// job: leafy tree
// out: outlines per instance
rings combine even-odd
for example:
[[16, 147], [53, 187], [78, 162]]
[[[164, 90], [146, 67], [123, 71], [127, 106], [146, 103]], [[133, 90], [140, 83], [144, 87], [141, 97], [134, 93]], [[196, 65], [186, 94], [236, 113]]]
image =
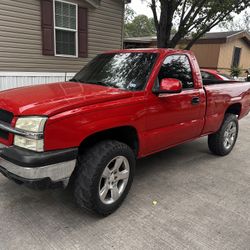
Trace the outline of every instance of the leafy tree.
[[[157, 31], [158, 47], [168, 47], [173, 48], [185, 37], [189, 36], [188, 43], [187, 41], [186, 49], [190, 49], [196, 41], [206, 33], [223, 21], [231, 20], [233, 12], [234, 13], [238, 14], [250, 6], [250, 0], [148, 0], [153, 13], [155, 26]], [[171, 32], [173, 28], [176, 28], [176, 33], [172, 37]]]
[[127, 37], [131, 37], [150, 36], [155, 35], [156, 33], [154, 22], [153, 18], [149, 18], [145, 15], [139, 15], [135, 17], [134, 16], [133, 20], [126, 23], [126, 20], [125, 23], [125, 36]]
[[124, 21], [125, 25], [133, 21], [134, 17], [135, 17], [136, 13], [127, 3], [125, 9]]
[[242, 13], [242, 17], [240, 18], [231, 18], [233, 19], [227, 22], [223, 22], [218, 26], [221, 28], [225, 30], [233, 31], [242, 30], [250, 32], [250, 9], [247, 10], [246, 10]]

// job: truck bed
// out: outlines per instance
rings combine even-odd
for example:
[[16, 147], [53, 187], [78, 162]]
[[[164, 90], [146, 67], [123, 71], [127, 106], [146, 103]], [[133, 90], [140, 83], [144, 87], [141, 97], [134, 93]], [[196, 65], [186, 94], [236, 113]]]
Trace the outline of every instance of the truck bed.
[[207, 99], [206, 120], [204, 130], [204, 134], [209, 133], [213, 131], [217, 131], [219, 128], [225, 114], [225, 110], [232, 105], [236, 108], [238, 107], [241, 111], [239, 118], [240, 119], [247, 115], [250, 110], [250, 82], [228, 81], [220, 81], [216, 82], [213, 82], [213, 84], [204, 84], [204, 89], [206, 93]]

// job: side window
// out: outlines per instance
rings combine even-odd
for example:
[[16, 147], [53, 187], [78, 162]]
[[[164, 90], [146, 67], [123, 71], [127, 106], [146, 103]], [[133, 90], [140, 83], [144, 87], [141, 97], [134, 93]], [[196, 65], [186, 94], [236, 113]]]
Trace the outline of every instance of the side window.
[[165, 78], [173, 78], [177, 79], [181, 81], [183, 85], [183, 88], [186, 89], [194, 88], [194, 84], [193, 79], [191, 66], [187, 56], [185, 55], [170, 55], [164, 61], [158, 76], [160, 81]]

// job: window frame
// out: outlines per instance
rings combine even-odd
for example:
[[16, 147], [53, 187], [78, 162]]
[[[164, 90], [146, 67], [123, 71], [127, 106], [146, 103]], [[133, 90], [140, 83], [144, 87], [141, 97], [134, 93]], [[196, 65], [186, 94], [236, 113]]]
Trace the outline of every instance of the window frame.
[[[63, 0], [53, 0], [53, 14], [54, 32], [54, 56], [59, 57], [76, 58], [80, 57], [79, 56], [79, 52], [78, 35], [78, 4]], [[56, 7], [55, 9], [56, 2], [60, 2], [76, 6], [76, 29], [72, 29], [59, 27], [56, 26]], [[65, 31], [75, 32], [75, 55], [59, 54], [57, 54], [57, 48], [56, 43], [57, 45], [56, 34], [56, 30], [60, 30]]]
[[[182, 88], [182, 91], [188, 91], [196, 89], [196, 84], [194, 80], [194, 75], [193, 66], [190, 59], [188, 55], [179, 53], [174, 53], [172, 54], [168, 54], [164, 59], [161, 65], [160, 70], [161, 70], [162, 67], [166, 59], [171, 56], [185, 56], [187, 59], [189, 63], [191, 69], [191, 73], [193, 82], [193, 87], [191, 88]], [[157, 80], [158, 79], [158, 75], [159, 75], [160, 71], [159, 72], [157, 76]], [[159, 83], [160, 85], [160, 82]], [[154, 90], [154, 87], [153, 88]]]

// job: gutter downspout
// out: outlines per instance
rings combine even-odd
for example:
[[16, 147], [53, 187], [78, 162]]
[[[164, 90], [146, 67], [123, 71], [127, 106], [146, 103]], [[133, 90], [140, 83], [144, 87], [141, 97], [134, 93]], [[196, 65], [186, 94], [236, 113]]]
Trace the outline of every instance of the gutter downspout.
[[125, 9], [126, 1], [124, 1], [123, 4], [123, 8], [122, 23], [122, 28], [121, 33], [122, 31], [121, 38], [121, 47], [123, 50], [124, 46], [124, 37], [125, 23], [124, 25], [125, 17]]

